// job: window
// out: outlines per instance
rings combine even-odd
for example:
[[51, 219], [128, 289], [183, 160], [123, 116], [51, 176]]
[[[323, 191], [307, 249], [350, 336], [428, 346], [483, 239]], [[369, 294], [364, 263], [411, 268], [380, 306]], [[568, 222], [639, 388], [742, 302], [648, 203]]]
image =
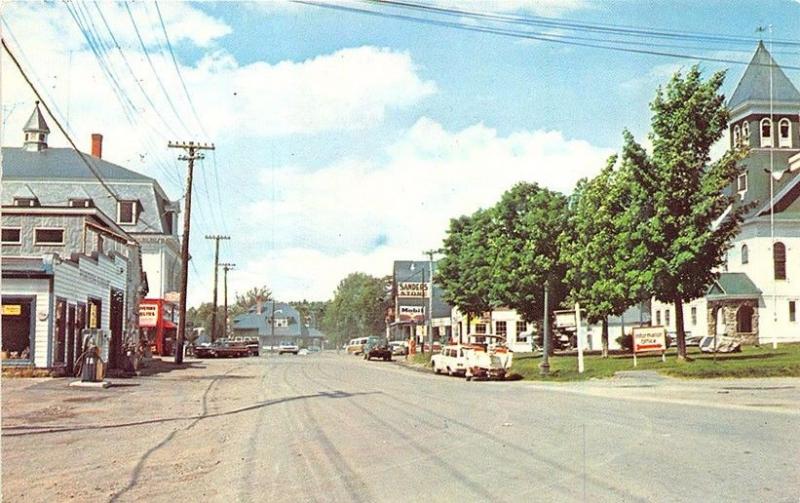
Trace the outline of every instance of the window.
[[137, 211], [138, 209], [136, 201], [118, 201], [118, 215], [117, 222], [123, 224], [135, 224], [137, 220]]
[[17, 228], [2, 228], [2, 244], [21, 244], [21, 229]]
[[697, 309], [694, 305], [691, 308], [691, 325], [694, 326], [697, 324]]
[[752, 328], [753, 308], [748, 305], [742, 305], [737, 311], [737, 332], [742, 333], [752, 333]]
[[523, 333], [527, 331], [527, 323], [524, 321], [517, 321], [516, 324], [516, 333], [519, 334]]
[[796, 320], [796, 302], [794, 301], [789, 301], [789, 321], [791, 322], [795, 322]]
[[484, 323], [477, 323], [475, 327], [476, 334], [486, 334], [486, 324]]
[[35, 244], [40, 245], [59, 245], [64, 243], [64, 229], [48, 229], [40, 228], [35, 230]]
[[748, 264], [749, 262], [749, 252], [748, 248], [746, 244], [743, 244], [741, 248], [741, 264]]
[[741, 142], [741, 133], [740, 128], [737, 124], [733, 129], [733, 146], [736, 147], [740, 146]]
[[69, 206], [72, 207], [87, 207], [85, 208], [93, 207], [93, 201], [90, 199], [84, 199], [76, 198], [74, 199], [70, 199], [69, 202]]
[[782, 118], [779, 123], [779, 147], [786, 148], [791, 148], [791, 124], [788, 118]]
[[745, 121], [745, 122], [742, 123], [742, 144], [745, 146], [749, 146], [750, 142], [750, 132], [749, 123]]
[[496, 322], [495, 323], [495, 331], [496, 335], [500, 335], [505, 336], [507, 333], [507, 325], [505, 321], [498, 321]]
[[772, 134], [772, 130], [771, 132], [772, 124], [769, 118], [765, 118], [761, 120], [761, 136], [760, 147], [773, 147]]
[[774, 275], [774, 279], [779, 280], [786, 280], [786, 252], [785, 245], [780, 242], [775, 242], [773, 249]]
[[14, 205], [22, 207], [35, 207], [40, 205], [38, 199], [34, 198], [16, 197], [18, 198], [14, 198]]
[[661, 312], [657, 310], [656, 313], [656, 326], [661, 325]]
[[747, 174], [748, 173], [744, 172], [737, 177], [737, 191], [740, 192], [744, 192], [747, 190], [748, 182]]
[[670, 310], [665, 308], [664, 315], [665, 326], [669, 327], [670, 323]]

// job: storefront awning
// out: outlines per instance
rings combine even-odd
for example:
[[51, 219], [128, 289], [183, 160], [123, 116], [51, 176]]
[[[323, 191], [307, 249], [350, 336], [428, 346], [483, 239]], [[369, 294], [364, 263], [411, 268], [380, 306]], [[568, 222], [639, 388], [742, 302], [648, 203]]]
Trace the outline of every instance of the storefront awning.
[[163, 320], [163, 325], [164, 329], [177, 329], [177, 327], [174, 323], [169, 320]]

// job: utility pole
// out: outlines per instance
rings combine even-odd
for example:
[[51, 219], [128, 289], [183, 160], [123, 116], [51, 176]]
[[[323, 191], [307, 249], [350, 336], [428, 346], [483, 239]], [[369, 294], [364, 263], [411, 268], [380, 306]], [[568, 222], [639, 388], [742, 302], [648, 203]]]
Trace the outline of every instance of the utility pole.
[[429, 301], [428, 305], [427, 328], [429, 345], [432, 353], [433, 353], [432, 317], [433, 315], [433, 280], [434, 268], [433, 255], [439, 251], [437, 250], [430, 250], [423, 252], [429, 257], [429, 285], [430, 287], [428, 291]]
[[217, 293], [218, 291], [218, 279], [219, 257], [219, 244], [220, 240], [229, 240], [230, 236], [218, 235], [206, 235], [205, 238], [215, 240], [214, 278], [213, 283], [213, 305], [211, 331], [211, 343], [216, 340], [217, 321], [218, 299]]
[[228, 296], [227, 279], [228, 271], [236, 267], [236, 265], [232, 263], [222, 263], [218, 266], [223, 268], [224, 274], [224, 323], [223, 325], [224, 329], [223, 333], [226, 338], [228, 334]]
[[175, 347], [175, 363], [180, 365], [183, 361], [183, 346], [186, 324], [186, 302], [188, 278], [189, 245], [190, 231], [191, 199], [194, 160], [205, 158], [201, 150], [214, 150], [214, 145], [202, 144], [190, 141], [188, 142], [169, 142], [167, 147], [184, 149], [187, 153], [178, 157], [178, 159], [187, 161], [187, 176], [185, 198], [185, 207], [181, 253], [181, 286], [179, 312], [179, 324]]
[[543, 338], [543, 356], [542, 361], [539, 366], [541, 376], [548, 376], [550, 370], [549, 355], [551, 344], [549, 329], [549, 281], [545, 279], [544, 286], [544, 315]]

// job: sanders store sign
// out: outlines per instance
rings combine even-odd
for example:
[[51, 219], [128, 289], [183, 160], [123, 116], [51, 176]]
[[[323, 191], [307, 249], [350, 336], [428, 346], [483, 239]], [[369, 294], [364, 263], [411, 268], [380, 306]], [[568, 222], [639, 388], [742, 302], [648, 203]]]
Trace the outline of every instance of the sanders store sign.
[[398, 297], [413, 298], [422, 298], [426, 296], [427, 288], [427, 284], [420, 282], [398, 282]]
[[423, 306], [399, 306], [399, 321], [413, 321], [419, 323], [423, 322], [425, 319], [425, 311]]

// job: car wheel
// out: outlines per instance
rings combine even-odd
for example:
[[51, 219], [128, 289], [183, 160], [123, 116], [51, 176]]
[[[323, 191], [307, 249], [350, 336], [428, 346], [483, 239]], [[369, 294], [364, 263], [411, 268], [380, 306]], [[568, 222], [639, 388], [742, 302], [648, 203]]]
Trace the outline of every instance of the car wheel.
[[470, 375], [466, 375], [468, 376], [465, 376], [466, 381], [468, 382], [472, 380], [472, 376]]

